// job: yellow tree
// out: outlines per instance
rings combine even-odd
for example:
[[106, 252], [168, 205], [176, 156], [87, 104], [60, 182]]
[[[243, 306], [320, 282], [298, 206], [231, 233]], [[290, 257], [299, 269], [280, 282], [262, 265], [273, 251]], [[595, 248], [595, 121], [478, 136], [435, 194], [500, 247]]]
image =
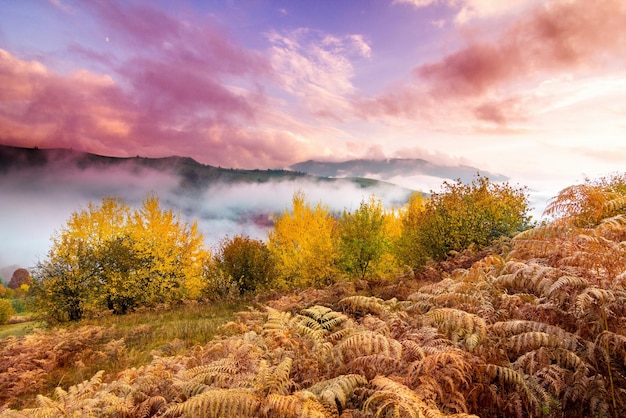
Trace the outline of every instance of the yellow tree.
[[180, 300], [188, 296], [197, 297], [199, 293], [197, 281], [202, 275], [203, 261], [207, 254], [203, 247], [203, 236], [199, 233], [196, 221], [190, 225], [181, 221], [179, 215], [170, 210], [165, 210], [161, 208], [158, 197], [152, 195], [145, 199], [141, 208], [133, 213], [129, 228], [129, 236], [132, 242], [132, 249], [136, 264], [137, 285], [141, 287], [143, 304], [153, 304]]
[[[437, 260], [445, 259], [451, 251], [461, 251], [473, 244], [479, 248], [485, 247], [501, 236], [512, 236], [528, 227], [530, 219], [529, 214], [528, 199], [525, 188], [515, 188], [506, 183], [491, 183], [487, 177], [479, 176], [469, 184], [464, 184], [459, 180], [453, 183], [444, 182], [442, 192], [431, 192], [431, 196], [424, 206], [423, 210], [408, 215], [406, 222], [407, 234], [405, 245], [412, 245], [418, 247], [408, 259], [416, 264], [424, 252], [422, 262], [428, 257]], [[420, 267], [418, 263], [411, 267]]]
[[272, 255], [264, 242], [260, 240], [256, 240], [246, 236], [238, 235], [232, 238], [224, 238], [221, 242], [218, 251], [215, 256], [215, 260], [219, 271], [214, 272], [217, 274], [222, 274], [225, 279], [236, 286], [240, 295], [249, 292], [253, 292], [268, 285], [273, 278], [274, 272], [274, 264]]
[[273, 230], [270, 230], [268, 247], [275, 258], [278, 282], [278, 286], [289, 287], [302, 287], [328, 284], [336, 272], [337, 250], [336, 221], [332, 216], [327, 206], [318, 203], [314, 208], [308, 202], [305, 194], [301, 191], [296, 191], [292, 199], [292, 208], [282, 213], [275, 221]]
[[100, 206], [89, 204], [87, 208], [72, 214], [66, 226], [52, 238], [52, 246], [45, 261], [39, 262], [35, 270], [33, 285], [39, 309], [55, 320], [79, 320], [87, 311], [111, 309], [116, 313], [123, 313], [138, 306], [181, 300], [186, 297], [196, 297], [201, 294], [202, 266], [208, 254], [203, 248], [202, 236], [198, 232], [196, 224], [189, 225], [181, 221], [172, 211], [161, 210], [157, 196], [150, 196], [145, 200], [142, 208], [133, 212], [120, 198], [104, 198]]
[[102, 251], [106, 242], [122, 235], [129, 216], [129, 207], [119, 198], [108, 197], [103, 199], [101, 206], [91, 204], [85, 209], [72, 213], [65, 227], [53, 235], [51, 248], [48, 253], [47, 259], [38, 263], [35, 269], [34, 287], [38, 308], [52, 319], [63, 321], [80, 319], [87, 310], [93, 310], [99, 304], [105, 280], [102, 276]]
[[410, 197], [408, 202], [398, 216], [401, 226], [397, 238], [394, 242], [394, 252], [399, 263], [405, 266], [413, 268], [421, 266], [425, 263], [428, 257], [424, 248], [419, 243], [420, 224], [426, 204], [426, 200], [421, 192], [416, 192]]

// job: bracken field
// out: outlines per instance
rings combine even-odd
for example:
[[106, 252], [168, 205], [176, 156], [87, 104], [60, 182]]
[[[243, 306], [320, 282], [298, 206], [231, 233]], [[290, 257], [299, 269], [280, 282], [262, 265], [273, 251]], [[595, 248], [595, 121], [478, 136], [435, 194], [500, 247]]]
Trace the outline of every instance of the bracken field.
[[626, 408], [626, 219], [623, 194], [609, 194], [589, 184], [565, 189], [547, 209], [554, 219], [485, 246], [451, 253], [449, 257], [393, 277], [367, 277], [338, 280], [333, 284], [290, 291], [265, 291], [221, 305], [190, 302], [170, 308], [142, 308], [122, 316], [110, 314], [0, 340], [0, 417], [54, 417], [58, 416], [163, 417], [194, 416], [225, 417], [618, 417]]

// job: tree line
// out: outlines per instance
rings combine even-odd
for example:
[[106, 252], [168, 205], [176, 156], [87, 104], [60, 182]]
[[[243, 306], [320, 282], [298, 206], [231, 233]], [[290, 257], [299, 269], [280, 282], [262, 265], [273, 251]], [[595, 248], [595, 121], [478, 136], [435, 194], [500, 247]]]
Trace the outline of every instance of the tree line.
[[483, 248], [502, 236], [512, 236], [530, 226], [528, 198], [525, 188], [512, 186], [507, 183], [493, 183], [479, 175], [472, 183], [444, 182], [440, 192], [432, 192], [428, 198], [416, 192], [403, 207], [386, 209], [380, 199], [373, 195], [363, 199], [357, 209], [334, 214], [324, 202], [310, 203], [303, 191], [295, 191], [290, 208], [277, 215], [265, 241], [241, 235], [222, 238], [217, 248], [207, 249], [196, 222], [188, 223], [181, 220], [180, 215], [162, 208], [157, 195], [149, 195], [139, 209], [132, 209], [119, 197], [105, 197], [99, 205], [93, 204], [73, 213], [66, 224], [54, 235], [47, 256], [34, 267], [31, 292], [36, 308], [50, 320], [59, 321], [77, 320], [107, 310], [121, 315], [139, 307], [181, 302], [190, 299], [221, 299], [262, 290], [319, 287], [341, 280], [393, 277], [407, 268], [420, 269], [430, 260], [443, 260], [453, 251], [460, 251], [472, 245]]

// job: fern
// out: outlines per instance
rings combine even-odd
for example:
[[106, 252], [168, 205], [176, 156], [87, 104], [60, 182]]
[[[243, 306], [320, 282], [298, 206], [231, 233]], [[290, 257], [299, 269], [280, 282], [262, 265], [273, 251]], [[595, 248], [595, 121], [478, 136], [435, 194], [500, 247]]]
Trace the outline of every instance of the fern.
[[284, 395], [289, 393], [293, 384], [290, 378], [290, 375], [293, 362], [292, 358], [287, 357], [275, 368], [268, 378], [267, 386], [269, 393], [276, 393]]
[[269, 418], [326, 418], [329, 416], [324, 407], [313, 393], [306, 391], [301, 391], [290, 395], [270, 394], [266, 400], [266, 405], [264, 409], [265, 416]]
[[537, 383], [532, 381], [530, 377], [523, 374], [510, 368], [491, 364], [488, 364], [486, 370], [487, 374], [491, 379], [495, 379], [502, 385], [513, 385], [518, 387], [529, 405], [530, 410], [527, 410], [525, 414], [518, 410], [518, 415], [540, 415], [542, 412], [549, 411], [553, 405], [552, 399], [542, 387]]
[[396, 340], [385, 336], [379, 333], [371, 331], [362, 331], [352, 335], [338, 343], [334, 348], [337, 358], [343, 363], [349, 362], [359, 357], [378, 354], [395, 359], [400, 359], [402, 352], [402, 345]]
[[236, 389], [215, 389], [198, 394], [182, 403], [171, 407], [167, 409], [164, 415], [168, 417], [185, 416], [200, 416], [210, 418], [217, 418], [230, 416], [258, 418], [261, 408], [261, 400], [254, 394]]
[[357, 374], [350, 374], [336, 377], [332, 379], [321, 381], [307, 389], [314, 394], [326, 409], [334, 414], [340, 415], [342, 411], [346, 406], [348, 400], [356, 388], [368, 385], [368, 382], [366, 378]]
[[518, 334], [522, 334], [532, 332], [544, 333], [556, 336], [562, 347], [575, 351], [578, 347], [583, 345], [583, 342], [575, 335], [566, 331], [559, 327], [541, 322], [534, 321], [512, 320], [513, 321], [497, 322], [490, 326], [491, 331], [498, 335], [505, 336], [510, 336]]
[[[364, 402], [364, 409], [377, 417], [396, 417], [400, 418], [409, 417], [414, 418], [429, 417], [436, 418], [448, 416], [432, 405], [430, 405], [409, 388], [401, 384], [383, 376], [378, 376], [370, 382], [370, 386], [376, 391]], [[460, 414], [455, 414], [456, 417], [475, 417], [474, 415]]]
[[[165, 409], [167, 405], [166, 399], [160, 396], [155, 396], [149, 398], [142, 402], [138, 405], [132, 410], [131, 415], [136, 418], [146, 418], [151, 417], [157, 414], [161, 411]], [[111, 411], [108, 412], [111, 413]]]
[[339, 303], [339, 305], [344, 307], [347, 311], [358, 314], [365, 314], [369, 313], [374, 314], [380, 314], [389, 311], [389, 308], [382, 299], [374, 297], [369, 297], [358, 295], [344, 298]]
[[485, 340], [487, 327], [485, 321], [477, 315], [471, 314], [461, 310], [450, 308], [442, 308], [432, 310], [425, 314], [426, 323], [436, 325], [440, 332], [444, 333], [454, 342], [461, 342], [471, 351]]

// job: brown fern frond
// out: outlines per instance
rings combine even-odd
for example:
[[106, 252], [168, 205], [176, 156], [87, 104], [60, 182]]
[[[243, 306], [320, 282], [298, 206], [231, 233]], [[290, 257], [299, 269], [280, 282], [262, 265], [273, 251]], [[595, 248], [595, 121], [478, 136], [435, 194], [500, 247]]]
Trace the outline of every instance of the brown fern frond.
[[200, 394], [191, 398], [180, 404], [175, 405], [167, 409], [164, 416], [168, 417], [187, 416], [200, 416], [210, 418], [217, 418], [231, 416], [254, 418], [260, 416], [261, 404], [261, 400], [255, 395], [249, 392], [236, 389], [214, 389]]
[[[420, 287], [417, 293], [421, 293], [435, 295], [446, 293], [450, 293], [458, 283], [458, 281], [453, 279], [449, 277], [446, 277], [441, 280], [437, 282], [426, 285]], [[408, 300], [414, 300], [413, 295], [409, 295]]]
[[338, 360], [345, 364], [361, 356], [375, 355], [379, 354], [399, 360], [402, 354], [402, 345], [396, 340], [376, 332], [370, 331], [361, 331], [355, 333], [337, 344], [333, 349], [337, 355]]
[[134, 418], [146, 418], [154, 416], [167, 407], [167, 403], [166, 399], [160, 396], [155, 396], [147, 399], [138, 405], [132, 410], [131, 415]]
[[240, 371], [236, 361], [232, 358], [226, 357], [204, 365], [195, 367], [182, 372], [181, 377], [184, 381], [191, 381], [208, 385], [214, 385], [218, 387], [227, 388], [232, 382], [235, 377]]
[[519, 370], [523, 370], [528, 374], [533, 374], [542, 369], [551, 365], [557, 365], [564, 369], [568, 369], [580, 377], [590, 375], [590, 365], [574, 352], [563, 348], [550, 348], [542, 347], [536, 350], [528, 352], [520, 356], [513, 364], [513, 368]]
[[339, 306], [343, 307], [346, 311], [363, 315], [368, 313], [375, 314], [380, 314], [388, 311], [389, 308], [382, 299], [375, 297], [370, 297], [359, 295], [345, 297], [339, 301]]
[[405, 362], [410, 363], [416, 360], [421, 360], [427, 355], [423, 347], [423, 346], [412, 340], [402, 340], [401, 342], [403, 349], [403, 355]]
[[562, 347], [571, 349], [575, 351], [579, 344], [583, 344], [582, 340], [574, 334], [568, 332], [557, 326], [551, 325], [543, 322], [523, 320], [512, 320], [510, 321], [496, 322], [490, 326], [490, 330], [497, 335], [504, 336], [511, 336], [517, 334], [532, 332], [538, 332], [550, 334], [560, 339], [563, 343]]
[[463, 342], [470, 352], [482, 342], [485, 340], [487, 327], [485, 321], [478, 316], [458, 309], [450, 308], [438, 308], [430, 311], [424, 315], [426, 324], [432, 324], [436, 325], [440, 332], [444, 333], [454, 342]]
[[197, 395], [206, 391], [211, 390], [210, 386], [200, 382], [191, 380], [193, 381], [189, 381], [182, 383], [178, 383], [177, 386], [181, 393], [182, 400], [185, 400]]
[[549, 299], [558, 300], [561, 305], [566, 300], [571, 299], [575, 293], [576, 294], [585, 289], [590, 285], [588, 280], [582, 277], [565, 275], [558, 278], [548, 289], [546, 295]]
[[451, 349], [431, 354], [410, 364], [407, 370], [406, 381], [410, 388], [422, 382], [421, 377], [434, 378], [440, 386], [445, 379], [450, 379], [451, 386], [446, 388], [449, 391], [454, 391], [469, 384], [469, 378], [472, 367], [467, 360], [465, 351], [457, 349]]
[[263, 335], [272, 334], [276, 332], [283, 332], [290, 328], [291, 315], [289, 312], [279, 311], [272, 308], [266, 307], [268, 318], [263, 325], [262, 333]]
[[606, 305], [615, 301], [616, 298], [614, 292], [610, 290], [593, 287], [589, 287], [577, 296], [575, 303], [575, 310], [578, 316], [584, 316], [588, 314], [589, 310], [591, 310], [595, 307]]
[[568, 381], [567, 376], [572, 374], [568, 370], [564, 369], [557, 365], [549, 365], [536, 372], [535, 376], [548, 391], [556, 397], [560, 396]]
[[385, 370], [387, 373], [392, 374], [400, 368], [400, 359], [383, 354], [373, 354], [371, 355], [366, 355], [358, 357], [345, 364], [345, 369], [348, 373], [361, 374], [369, 379], [375, 377], [381, 370]]
[[391, 335], [391, 330], [389, 326], [388, 322], [376, 316], [370, 315], [368, 314], [362, 318], [361, 322], [361, 326], [367, 330], [376, 332], [381, 334], [387, 336], [387, 337]]
[[418, 418], [426, 417], [439, 418], [447, 416], [434, 406], [430, 405], [426, 402], [413, 391], [404, 385], [383, 376], [378, 376], [370, 381], [370, 386], [376, 391], [364, 402], [364, 411], [370, 413], [377, 417], [392, 417], [403, 418], [405, 417]]
[[314, 320], [324, 329], [328, 331], [332, 331], [338, 327], [343, 326], [343, 324], [350, 321], [350, 318], [344, 314], [323, 306], [316, 305], [312, 307], [305, 309], [300, 312], [300, 315], [312, 318]]
[[521, 404], [516, 412], [518, 416], [533, 415], [539, 415], [544, 411], [549, 411], [553, 405], [553, 400], [549, 395], [537, 382], [533, 381], [530, 377], [523, 374], [508, 367], [499, 366], [488, 363], [486, 370], [487, 374], [491, 379], [496, 380], [502, 385], [513, 385], [517, 386], [531, 408], [529, 412], [524, 410]]
[[[540, 296], [545, 296], [548, 290], [556, 280], [556, 275], [559, 273], [558, 270], [551, 267], [537, 264], [528, 264], [520, 268], [516, 268], [510, 273], [503, 274], [494, 280], [494, 285], [499, 286], [512, 291], [530, 293]], [[516, 263], [515, 266], [519, 266], [520, 263]]]
[[330, 379], [319, 382], [307, 389], [316, 395], [318, 399], [327, 409], [335, 414], [340, 415], [345, 408], [348, 400], [356, 388], [365, 386], [369, 383], [366, 378], [358, 374], [343, 375]]
[[294, 384], [290, 378], [291, 370], [293, 363], [293, 358], [287, 357], [282, 361], [281, 361], [271, 373], [267, 380], [267, 385], [268, 393], [276, 393], [284, 395], [289, 394]]
[[267, 397], [264, 410], [265, 416], [269, 418], [327, 418], [331, 416], [325, 409], [323, 404], [319, 402], [315, 394], [308, 391], [300, 391], [290, 395], [271, 394]]
[[508, 343], [509, 351], [515, 354], [520, 354], [539, 349], [540, 347], [557, 348], [565, 348], [574, 351], [577, 347], [577, 341], [565, 340], [555, 335], [544, 332], [531, 331], [515, 335], [509, 338]]

